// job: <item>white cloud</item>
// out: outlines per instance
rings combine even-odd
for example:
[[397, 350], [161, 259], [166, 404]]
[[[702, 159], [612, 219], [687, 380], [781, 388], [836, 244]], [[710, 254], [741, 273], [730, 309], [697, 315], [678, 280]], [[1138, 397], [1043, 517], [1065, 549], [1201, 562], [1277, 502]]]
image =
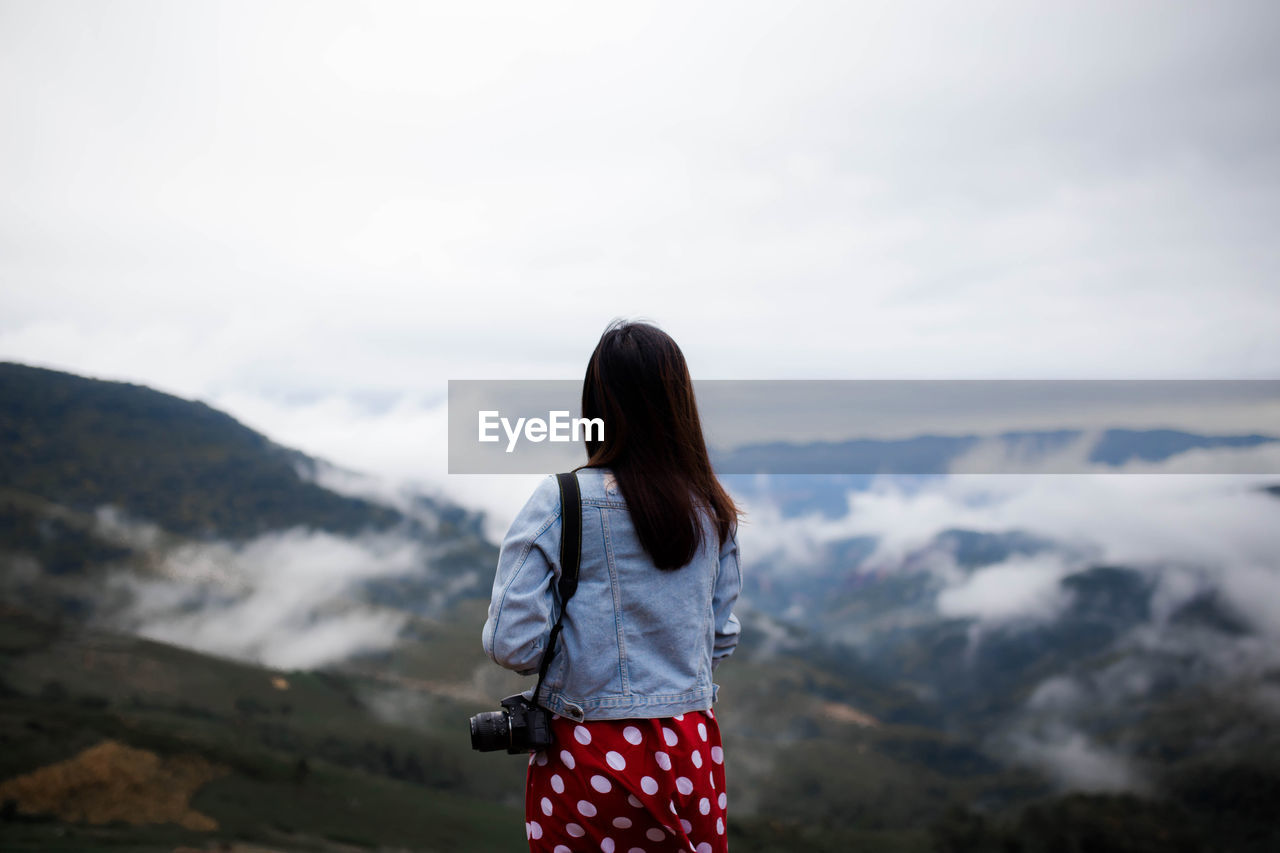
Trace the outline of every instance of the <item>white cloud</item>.
[[1065, 789], [1089, 792], [1120, 792], [1141, 791], [1147, 789], [1147, 782], [1132, 760], [1106, 749], [1081, 732], [1058, 727], [1053, 727], [1046, 731], [1034, 733], [1019, 733], [1010, 738], [1012, 753], [1016, 758], [1040, 769]]
[[130, 592], [133, 600], [126, 612], [113, 617], [141, 635], [207, 652], [245, 659], [280, 668], [308, 668], [391, 647], [409, 616], [405, 611], [369, 605], [359, 591], [361, 582], [430, 573], [429, 557], [420, 544], [391, 535], [367, 536], [351, 539], [315, 531], [298, 529], [261, 536], [241, 546], [218, 543], [185, 545], [165, 554], [159, 578], [123, 572], [114, 581]]
[[1071, 572], [1072, 566], [1065, 564], [1061, 555], [1054, 553], [1045, 553], [1029, 557], [1017, 557], [977, 571], [941, 592], [937, 599], [938, 613], [944, 617], [973, 618], [985, 624], [1016, 620], [1048, 620], [1057, 615], [1069, 602], [1069, 596], [1060, 584], [1061, 579]]
[[492, 541], [500, 541], [509, 523], [534, 490], [540, 476], [449, 476], [447, 446], [447, 403], [443, 398], [394, 396], [381, 403], [362, 404], [344, 396], [325, 396], [299, 401], [282, 401], [246, 394], [228, 394], [209, 401], [218, 407], [237, 413], [246, 424], [311, 455], [341, 465], [322, 465], [318, 473], [321, 485], [346, 494], [370, 498], [404, 509], [407, 496], [419, 493], [485, 512], [485, 533]]
[[[1280, 611], [1270, 603], [1280, 600], [1280, 571], [1273, 556], [1280, 551], [1277, 500], [1259, 489], [1274, 476], [1210, 474], [1085, 474], [1077, 475], [951, 475], [921, 483], [881, 477], [868, 490], [848, 492], [848, 513], [835, 519], [814, 515], [786, 518], [766, 499], [748, 503], [749, 521], [740, 532], [745, 565], [762, 564], [786, 574], [814, 571], [826, 545], [858, 536], [875, 537], [877, 546], [862, 564], [863, 571], [930, 571], [941, 582], [937, 607], [943, 614], [1001, 621], [1046, 618], [1064, 604], [1056, 583], [1069, 573], [1091, 565], [1120, 565], [1147, 572], [1156, 583], [1152, 608], [1161, 620], [1204, 589], [1214, 589], [1256, 629], [1269, 634], [1280, 630]], [[951, 555], [930, 546], [937, 536], [950, 528], [989, 533], [1027, 532], [1055, 544], [1051, 553], [1016, 557], [969, 574], [958, 570]], [[1202, 451], [1230, 455], [1232, 450]], [[1168, 465], [1178, 471], [1177, 456]]]

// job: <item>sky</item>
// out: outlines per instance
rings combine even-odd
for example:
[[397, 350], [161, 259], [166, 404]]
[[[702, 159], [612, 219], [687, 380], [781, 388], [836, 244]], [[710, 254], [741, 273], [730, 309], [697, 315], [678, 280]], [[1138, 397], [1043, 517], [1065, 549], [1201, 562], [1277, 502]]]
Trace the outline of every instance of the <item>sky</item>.
[[423, 478], [466, 498], [490, 487], [445, 474], [445, 392], [449, 378], [579, 378], [600, 331], [615, 316], [655, 320], [681, 343], [696, 378], [1271, 379], [1280, 375], [1280, 240], [1280, 54], [1274, 50], [1280, 7], [1268, 2], [874, 3], [148, 3], [114, 2], [0, 3], [0, 358], [141, 383], [221, 407], [281, 442], [379, 476]]

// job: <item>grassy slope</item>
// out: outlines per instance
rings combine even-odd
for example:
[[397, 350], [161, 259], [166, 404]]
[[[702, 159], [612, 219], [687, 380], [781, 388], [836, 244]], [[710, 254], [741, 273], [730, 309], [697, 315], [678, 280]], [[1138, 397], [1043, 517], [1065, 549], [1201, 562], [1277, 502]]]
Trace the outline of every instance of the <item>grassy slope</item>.
[[[492, 708], [496, 697], [519, 684], [482, 658], [475, 635], [482, 604], [472, 601], [449, 622], [418, 625], [421, 642], [404, 653], [348, 668], [344, 674], [278, 672], [134, 638], [67, 629], [7, 610], [0, 628], [0, 744], [0, 780], [64, 759], [108, 737], [162, 754], [193, 752], [232, 770], [197, 793], [192, 806], [220, 822], [214, 838], [248, 840], [296, 849], [323, 849], [332, 844], [460, 850], [521, 849], [523, 761], [515, 757], [472, 753], [464, 730], [467, 715]], [[927, 850], [927, 836], [917, 827], [950, 798], [919, 789], [911, 765], [878, 753], [882, 734], [830, 723], [814, 707], [753, 711], [758, 696], [745, 689], [745, 680], [791, 691], [792, 666], [775, 671], [744, 662], [738, 687], [728, 686], [721, 707], [729, 750], [731, 794], [739, 798], [733, 827], [735, 850], [848, 849], [848, 842], [873, 842], [876, 849]], [[45, 822], [9, 823], [7, 837], [82, 849], [126, 843], [157, 849], [200, 840], [198, 834], [170, 828], [85, 828]], [[807, 734], [794, 748], [779, 749], [778, 738], [754, 728], [798, 721]], [[877, 802], [887, 807], [873, 821], [865, 818]], [[288, 690], [273, 687], [272, 678], [286, 678]]]
[[0, 482], [9, 489], [86, 511], [108, 503], [180, 535], [242, 538], [299, 524], [348, 534], [367, 528], [385, 528], [402, 520], [396, 511], [361, 500], [336, 494], [303, 479], [297, 470], [311, 461], [302, 454], [282, 448], [217, 409], [135, 385], [102, 381], [11, 363], [0, 363]]
[[[6, 848], [172, 850], [176, 845], [243, 840], [288, 850], [337, 850], [345, 847], [512, 851], [524, 848], [521, 832], [522, 760], [470, 752], [463, 721], [517, 684], [482, 658], [475, 635], [484, 604], [469, 601], [446, 622], [417, 624], [418, 642], [394, 654], [349, 666], [345, 673], [281, 672], [198, 654], [145, 640], [62, 627], [7, 609], [0, 617], [0, 780], [61, 760], [108, 737], [162, 754], [194, 752], [232, 771], [198, 792], [192, 806], [219, 821], [219, 830], [206, 836], [172, 827], [78, 827], [55, 822], [23, 821], [3, 824]], [[726, 738], [734, 850], [1039, 850], [1052, 837], [1083, 850], [1265, 850], [1277, 840], [1270, 804], [1280, 785], [1271, 764], [1188, 756], [1176, 799], [1157, 802], [1111, 797], [1046, 798], [1032, 810], [1020, 808], [1043, 790], [1033, 777], [1007, 773], [961, 742], [929, 728], [905, 724], [860, 725], [846, 712], [855, 696], [874, 698], [873, 685], [860, 684], [814, 654], [782, 659], [755, 658], [750, 648], [718, 674], [722, 689], [717, 711]], [[1207, 703], [1198, 715], [1179, 707], [1149, 721], [1152, 736], [1162, 743], [1190, 738], [1166, 728], [1227, 725], [1231, 705]], [[1006, 803], [995, 817], [978, 818], [967, 810], [973, 802]], [[890, 694], [876, 711], [899, 712], [904, 700]]]
[[[415, 730], [381, 721], [363, 704], [352, 681], [320, 673], [278, 672], [206, 656], [147, 641], [95, 633], [70, 632], [7, 610], [0, 625], [0, 673], [4, 694], [0, 701], [0, 778], [9, 778], [72, 756], [107, 737], [162, 754], [195, 753], [232, 770], [197, 793], [192, 806], [217, 820], [220, 828], [209, 837], [172, 827], [76, 827], [54, 822], [24, 821], [5, 825], [5, 845], [39, 844], [72, 849], [126, 845], [140, 849], [170, 849], [179, 842], [204, 844], [212, 838], [252, 840], [295, 849], [323, 849], [331, 842], [431, 850], [517, 850], [523, 847], [521, 811], [498, 794], [520, 784], [523, 768], [519, 759], [469, 755], [464, 733], [465, 717], [452, 720], [451, 731]], [[287, 691], [273, 686], [273, 677], [288, 680]], [[483, 761], [487, 767], [463, 769], [462, 763]]]

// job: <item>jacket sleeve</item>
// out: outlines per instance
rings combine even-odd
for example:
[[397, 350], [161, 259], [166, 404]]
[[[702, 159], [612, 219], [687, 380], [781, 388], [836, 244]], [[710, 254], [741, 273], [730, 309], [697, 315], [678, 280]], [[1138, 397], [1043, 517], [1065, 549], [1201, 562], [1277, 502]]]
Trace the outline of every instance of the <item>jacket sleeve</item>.
[[733, 610], [741, 591], [742, 580], [736, 534], [722, 546], [712, 603], [715, 623], [715, 629], [712, 659], [713, 670], [736, 649], [739, 639], [741, 625]]
[[512, 523], [501, 545], [488, 614], [482, 633], [482, 645], [489, 657], [503, 667], [524, 675], [536, 673], [554, 621], [555, 586], [559, 573], [559, 545], [561, 533], [559, 488], [555, 477], [548, 477], [542, 481]]

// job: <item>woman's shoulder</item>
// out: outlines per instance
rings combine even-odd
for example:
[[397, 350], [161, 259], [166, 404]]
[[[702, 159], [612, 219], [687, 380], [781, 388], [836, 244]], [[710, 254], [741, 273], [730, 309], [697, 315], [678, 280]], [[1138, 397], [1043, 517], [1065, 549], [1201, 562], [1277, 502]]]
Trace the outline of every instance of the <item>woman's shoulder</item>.
[[[581, 497], [584, 502], [623, 501], [611, 472], [607, 469], [589, 468], [582, 468], [575, 471], [579, 485]], [[547, 474], [537, 483], [520, 513], [524, 517], [540, 517], [551, 516], [558, 517], [561, 511], [561, 496], [557, 475]]]
[[577, 477], [583, 501], [613, 503], [621, 506], [625, 503], [612, 471], [608, 468], [584, 467], [576, 470]]
[[516, 541], [530, 541], [541, 537], [559, 517], [561, 509], [558, 484], [554, 476], [542, 477], [512, 521], [504, 538], [504, 547], [510, 546]]

